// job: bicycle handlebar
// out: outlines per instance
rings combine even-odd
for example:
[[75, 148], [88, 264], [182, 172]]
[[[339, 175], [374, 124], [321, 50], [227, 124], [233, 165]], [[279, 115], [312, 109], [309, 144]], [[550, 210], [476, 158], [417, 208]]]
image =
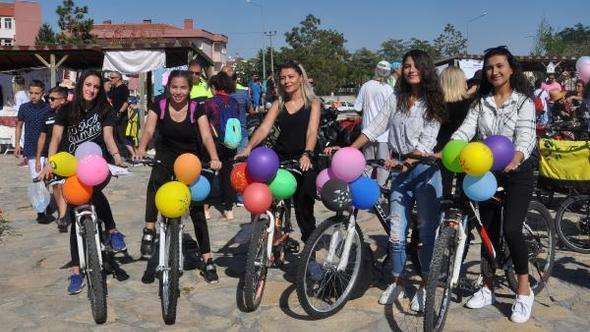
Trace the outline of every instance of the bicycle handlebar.
[[[410, 153], [402, 156], [402, 159], [409, 159], [407, 158], [418, 160], [418, 162], [412, 164], [410, 168], [417, 166], [419, 164], [423, 164], [432, 166], [438, 164], [438, 159], [434, 157], [430, 156], [423, 156]], [[384, 168], [386, 159], [370, 159], [366, 161], [366, 165], [374, 167], [379, 167]], [[399, 164], [394, 167], [390, 170], [394, 170], [401, 171], [403, 168], [404, 164]]]

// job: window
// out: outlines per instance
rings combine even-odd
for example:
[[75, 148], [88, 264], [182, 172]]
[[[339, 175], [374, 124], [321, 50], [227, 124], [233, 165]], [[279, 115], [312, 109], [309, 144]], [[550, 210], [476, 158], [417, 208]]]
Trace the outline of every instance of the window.
[[4, 18], [4, 28], [10, 30], [12, 29], [12, 18]]
[[0, 39], [0, 46], [13, 46], [13, 40], [11, 39]]

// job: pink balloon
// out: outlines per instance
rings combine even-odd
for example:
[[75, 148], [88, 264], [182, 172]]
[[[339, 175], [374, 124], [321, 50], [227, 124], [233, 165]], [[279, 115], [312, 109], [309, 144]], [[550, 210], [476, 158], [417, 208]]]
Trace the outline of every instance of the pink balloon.
[[330, 168], [326, 168], [320, 172], [316, 178], [316, 188], [318, 192], [320, 192], [325, 183], [331, 179], [335, 178], [334, 174]]
[[336, 178], [346, 182], [351, 182], [358, 178], [362, 174], [365, 169], [366, 163], [364, 156], [358, 149], [351, 147], [346, 147], [337, 151], [334, 155], [331, 162], [331, 170]]
[[580, 79], [586, 84], [590, 83], [590, 63], [580, 69], [578, 73]]
[[77, 169], [77, 175], [80, 181], [84, 184], [88, 186], [95, 186], [100, 184], [106, 180], [109, 174], [109, 169], [106, 161], [103, 157], [96, 155], [88, 155], [78, 162]]

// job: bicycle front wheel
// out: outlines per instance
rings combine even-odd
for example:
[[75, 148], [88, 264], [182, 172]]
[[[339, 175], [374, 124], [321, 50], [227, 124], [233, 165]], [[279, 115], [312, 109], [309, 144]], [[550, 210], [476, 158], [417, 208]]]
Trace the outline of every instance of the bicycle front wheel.
[[164, 260], [165, 264], [164, 268], [161, 272], [161, 276], [159, 282], [161, 305], [163, 319], [166, 325], [170, 325], [175, 324], [177, 304], [179, 293], [180, 263], [180, 250], [179, 246], [180, 218], [168, 219], [168, 221], [165, 238], [166, 243], [166, 247]]
[[[351, 233], [347, 232], [348, 224], [345, 218], [339, 217], [333, 217], [321, 223], [313, 232], [304, 247], [298, 267], [297, 276], [297, 293], [300, 304], [308, 315], [315, 319], [328, 317], [339, 311], [346, 303], [357, 282], [362, 263], [362, 249], [363, 239], [360, 229], [357, 224]], [[345, 250], [345, 244], [347, 237], [352, 237], [352, 243], [348, 255], [348, 259], [344, 265], [344, 269], [338, 268], [342, 260], [346, 259]]]
[[[554, 261], [556, 243], [555, 242], [555, 235], [554, 224], [550, 214], [546, 207], [539, 202], [531, 200], [523, 226], [523, 237], [528, 249], [529, 273], [529, 278], [530, 286], [536, 296], [545, 286], [550, 276]], [[509, 284], [512, 290], [516, 292], [518, 288], [518, 284], [514, 270], [511, 265], [505, 272]]]
[[106, 322], [107, 318], [107, 308], [106, 295], [107, 291], [106, 276], [100, 264], [98, 247], [97, 247], [96, 238], [97, 227], [90, 217], [85, 217], [82, 222], [84, 229], [83, 235], [85, 247], [87, 268], [86, 269], [86, 275], [88, 286], [88, 296], [91, 306], [92, 315], [97, 324], [102, 324]]
[[265, 215], [259, 215], [253, 222], [253, 227], [252, 236], [250, 241], [246, 263], [246, 267], [242, 282], [243, 290], [243, 302], [245, 311], [250, 312], [257, 309], [261, 302], [266, 280], [268, 267], [268, 259], [267, 246], [269, 234], [267, 231], [269, 224], [269, 218]]
[[564, 201], [557, 212], [555, 224], [557, 229], [557, 233], [561, 241], [571, 250], [581, 253], [590, 253], [590, 195], [581, 195], [576, 197], [570, 197]]

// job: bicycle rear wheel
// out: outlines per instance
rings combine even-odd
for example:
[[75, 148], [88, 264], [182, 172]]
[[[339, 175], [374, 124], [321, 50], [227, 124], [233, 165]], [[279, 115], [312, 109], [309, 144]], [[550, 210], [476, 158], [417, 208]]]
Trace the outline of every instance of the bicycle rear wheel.
[[82, 222], [84, 228], [83, 237], [85, 246], [86, 260], [86, 275], [88, 286], [88, 296], [91, 306], [92, 315], [97, 324], [102, 324], [106, 322], [107, 318], [107, 308], [106, 295], [107, 291], [106, 280], [106, 276], [100, 264], [99, 258], [99, 254], [96, 242], [96, 232], [98, 228], [97, 228], [91, 217], [85, 216]]
[[440, 231], [434, 247], [432, 259], [426, 287], [426, 296], [424, 318], [424, 331], [441, 331], [443, 330], [452, 294], [451, 283], [455, 260], [456, 247], [455, 236], [456, 231], [453, 227], [444, 226]]
[[[530, 286], [536, 296], [545, 286], [550, 276], [554, 261], [556, 243], [555, 242], [555, 235], [554, 224], [550, 214], [546, 207], [538, 201], [531, 201], [523, 227], [523, 237], [528, 248], [529, 264], [529, 276]], [[505, 272], [508, 282], [512, 290], [516, 292], [518, 285], [515, 273], [511, 263]]]
[[180, 263], [180, 250], [179, 246], [180, 218], [168, 219], [168, 221], [165, 238], [166, 244], [165, 257], [164, 258], [165, 266], [161, 273], [159, 282], [162, 316], [165, 324], [170, 325], [175, 324], [177, 304], [179, 293]]
[[581, 253], [590, 253], [590, 195], [581, 195], [576, 197], [570, 197], [563, 202], [557, 213], [555, 222], [559, 238], [569, 249]]
[[267, 229], [269, 225], [269, 218], [265, 215], [259, 215], [253, 222], [253, 227], [252, 236], [250, 241], [246, 263], [246, 269], [244, 274], [242, 283], [244, 300], [243, 302], [245, 311], [250, 312], [257, 309], [261, 302], [264, 290], [268, 267], [268, 262], [267, 243], [269, 242]]
[[[300, 304], [308, 315], [315, 319], [328, 317], [339, 311], [346, 303], [357, 282], [362, 263], [362, 252], [363, 238], [359, 226], [355, 225], [354, 231], [348, 234], [346, 218], [338, 217], [333, 217], [321, 223], [313, 232], [307, 242], [301, 255], [301, 259], [298, 265], [297, 278], [297, 293]], [[347, 234], [353, 238], [346, 268], [339, 272], [337, 268], [342, 259]]]

